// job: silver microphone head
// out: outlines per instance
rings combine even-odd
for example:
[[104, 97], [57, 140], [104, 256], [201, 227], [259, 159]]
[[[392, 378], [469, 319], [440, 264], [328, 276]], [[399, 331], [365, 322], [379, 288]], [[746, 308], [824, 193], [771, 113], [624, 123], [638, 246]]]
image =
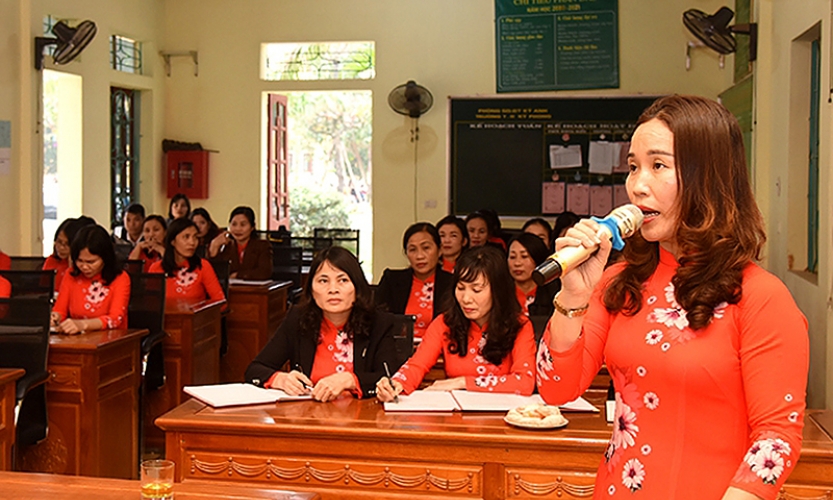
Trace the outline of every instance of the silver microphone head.
[[644, 220], [644, 216], [641, 209], [632, 204], [626, 204], [614, 209], [608, 216], [614, 219], [616, 224], [619, 229], [622, 238], [630, 238], [636, 231], [640, 229]]

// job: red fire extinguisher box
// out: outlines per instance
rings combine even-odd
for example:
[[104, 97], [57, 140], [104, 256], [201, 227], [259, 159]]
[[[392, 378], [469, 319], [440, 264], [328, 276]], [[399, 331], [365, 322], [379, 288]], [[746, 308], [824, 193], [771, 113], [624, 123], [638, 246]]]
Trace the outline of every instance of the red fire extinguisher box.
[[190, 199], [208, 199], [208, 158], [209, 152], [204, 150], [173, 150], [167, 152], [167, 197], [171, 198], [178, 193], [183, 193]]

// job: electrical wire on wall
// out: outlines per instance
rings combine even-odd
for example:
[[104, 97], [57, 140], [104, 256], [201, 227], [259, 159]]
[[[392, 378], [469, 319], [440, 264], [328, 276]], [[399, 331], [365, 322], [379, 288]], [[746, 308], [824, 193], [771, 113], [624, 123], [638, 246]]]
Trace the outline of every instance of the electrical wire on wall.
[[411, 136], [411, 141], [414, 145], [414, 163], [413, 167], [414, 177], [414, 199], [413, 208], [414, 212], [413, 216], [413, 220], [416, 221], [418, 216], [418, 159], [419, 137], [419, 118], [417, 117], [412, 119]]
[[391, 108], [396, 112], [411, 118], [410, 141], [414, 146], [414, 161], [413, 196], [414, 222], [418, 219], [418, 157], [419, 135], [419, 117], [430, 109], [433, 104], [433, 96], [427, 88], [417, 84], [412, 79], [408, 82], [393, 89], [388, 96], [388, 102]]

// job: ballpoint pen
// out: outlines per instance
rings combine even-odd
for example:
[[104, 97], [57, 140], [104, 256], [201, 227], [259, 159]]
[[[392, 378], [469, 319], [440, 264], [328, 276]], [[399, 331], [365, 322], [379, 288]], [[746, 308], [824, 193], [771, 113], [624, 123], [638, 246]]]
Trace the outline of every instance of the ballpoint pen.
[[[391, 377], [388, 366], [386, 362], [383, 362], [383, 364], [387, 378], [391, 387], [394, 391], [396, 390], [394, 386], [393, 385]], [[395, 394], [393, 402], [395, 403], [399, 403], [398, 394]]]
[[[296, 363], [295, 365], [295, 369], [300, 373], [305, 375], [302, 368], [301, 368], [300, 364]], [[302, 380], [299, 380], [299, 381], [303, 387], [307, 390], [313, 389]]]

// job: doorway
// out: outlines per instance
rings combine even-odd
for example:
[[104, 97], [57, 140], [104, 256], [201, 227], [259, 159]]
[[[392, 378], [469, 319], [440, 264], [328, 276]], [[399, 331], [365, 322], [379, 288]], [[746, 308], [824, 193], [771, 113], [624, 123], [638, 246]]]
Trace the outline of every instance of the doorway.
[[77, 217], [82, 214], [82, 197], [83, 193], [82, 178], [82, 127], [82, 78], [77, 75], [44, 69], [43, 74], [43, 112], [42, 116], [43, 142], [43, 177], [42, 192], [44, 217], [42, 222], [43, 234], [43, 255], [47, 256], [53, 252], [54, 233], [62, 220], [69, 217]]
[[316, 91], [312, 92], [289, 92], [284, 94], [287, 99], [287, 190], [289, 201], [289, 228], [294, 236], [312, 236], [315, 227], [360, 229], [360, 260], [366, 276], [372, 279], [372, 237], [373, 227], [371, 178], [372, 174], [371, 148], [372, 128], [372, 91]]

